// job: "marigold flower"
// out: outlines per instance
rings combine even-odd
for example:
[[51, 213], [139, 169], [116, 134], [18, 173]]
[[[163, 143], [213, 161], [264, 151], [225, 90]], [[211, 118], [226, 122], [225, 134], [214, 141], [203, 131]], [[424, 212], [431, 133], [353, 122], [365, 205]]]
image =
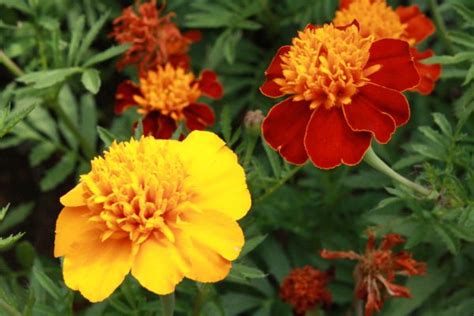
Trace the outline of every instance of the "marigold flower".
[[425, 65], [421, 61], [434, 55], [433, 51], [429, 49], [423, 52], [418, 51], [415, 45], [423, 41], [435, 31], [435, 27], [431, 20], [422, 13], [417, 5], [409, 6], [399, 6], [395, 11], [383, 0], [342, 0], [340, 3], [340, 8], [336, 13], [333, 23], [337, 25], [345, 25], [352, 22], [354, 19], [358, 21], [362, 36], [374, 36], [376, 40], [386, 38], [401, 39], [407, 41], [411, 46], [410, 50], [415, 61], [415, 65], [421, 78], [419, 84], [413, 89], [425, 95], [430, 94], [434, 88], [435, 82], [439, 79], [441, 72], [441, 65], [437, 64], [433, 65]]
[[173, 292], [177, 284], [185, 277], [201, 282], [215, 282], [223, 279], [229, 272], [233, 260], [237, 258], [244, 243], [244, 234], [236, 221], [248, 212], [251, 202], [245, 179], [245, 174], [235, 155], [220, 138], [210, 132], [194, 131], [182, 142], [174, 140], [159, 140], [152, 137], [143, 137], [139, 140], [112, 144], [104, 156], [95, 158], [92, 162], [92, 170], [81, 177], [79, 184], [60, 199], [64, 206], [57, 220], [54, 253], [55, 257], [64, 257], [63, 276], [66, 284], [70, 289], [78, 290], [90, 301], [97, 302], [107, 298], [121, 283], [130, 271], [142, 286], [156, 294], [165, 294]]
[[146, 75], [141, 76], [139, 86], [130, 81], [126, 81], [120, 84], [117, 90], [115, 112], [120, 115], [127, 107], [138, 105], [138, 112], [143, 115], [143, 125], [145, 135], [151, 135], [157, 138], [170, 138], [177, 127], [176, 122], [185, 121], [188, 130], [203, 130], [207, 126], [213, 125], [215, 118], [213, 110], [206, 104], [197, 101], [203, 95], [213, 99], [218, 99], [222, 97], [223, 91], [215, 73], [209, 70], [204, 70], [199, 79], [195, 78], [194, 74], [180, 67], [175, 67], [168, 63], [164, 66], [158, 66], [156, 71], [148, 71]]
[[339, 28], [329, 24], [317, 28], [310, 24], [294, 38], [291, 45], [281, 47], [265, 72], [267, 81], [259, 88], [264, 95], [275, 98], [287, 95], [286, 99], [273, 107], [263, 122], [262, 129], [265, 140], [288, 161], [295, 164], [303, 164], [309, 157], [315, 166], [326, 169], [333, 168], [341, 164], [354, 165], [359, 163], [370, 146], [372, 135], [380, 143], [387, 144], [396, 128], [408, 122], [410, 115], [409, 104], [404, 96], [400, 92], [418, 85], [419, 77], [412, 60], [407, 42], [394, 39], [382, 39], [375, 42], [372, 36], [364, 37], [359, 33], [357, 23]]
[[412, 275], [423, 275], [426, 271], [426, 264], [414, 260], [409, 252], [405, 251], [394, 253], [392, 248], [406, 241], [398, 234], [386, 234], [378, 248], [375, 248], [375, 236], [373, 232], [369, 231], [366, 249], [364, 254], [359, 254], [352, 251], [337, 251], [321, 250], [321, 256], [326, 259], [343, 259], [358, 260], [354, 275], [356, 282], [355, 296], [360, 299], [366, 300], [365, 315], [370, 316], [375, 311], [379, 312], [383, 306], [384, 301], [387, 295], [398, 297], [403, 297], [410, 298], [411, 294], [408, 288], [393, 283], [397, 275], [411, 276]]
[[117, 67], [121, 70], [127, 65], [137, 65], [141, 74], [149, 69], [154, 69], [159, 65], [163, 65], [169, 62], [173, 65], [187, 68], [189, 64], [189, 58], [188, 53], [190, 44], [200, 40], [201, 36], [198, 31], [192, 31], [182, 34], [176, 25], [171, 20], [175, 13], [170, 13], [163, 16], [159, 16], [163, 7], [158, 10], [156, 6], [156, 0], [152, 1], [140, 4], [137, 11], [131, 6], [124, 9], [121, 16], [117, 18], [113, 21], [113, 31], [110, 35], [120, 44], [131, 43], [132, 45], [121, 60], [118, 62]]
[[284, 280], [280, 287], [280, 297], [292, 306], [296, 315], [304, 315], [309, 310], [315, 308], [317, 304], [330, 305], [332, 301], [332, 297], [330, 292], [326, 288], [327, 285], [332, 278], [331, 273], [319, 271], [308, 265], [306, 267], [293, 269], [290, 273]]

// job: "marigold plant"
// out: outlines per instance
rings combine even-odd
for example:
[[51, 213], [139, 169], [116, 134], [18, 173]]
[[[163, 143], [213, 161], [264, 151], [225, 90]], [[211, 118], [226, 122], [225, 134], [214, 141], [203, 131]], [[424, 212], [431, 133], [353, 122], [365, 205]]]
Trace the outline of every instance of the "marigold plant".
[[201, 282], [215, 282], [223, 279], [229, 272], [232, 260], [237, 258], [244, 243], [244, 235], [236, 221], [244, 216], [250, 208], [250, 196], [246, 185], [244, 171], [237, 161], [236, 155], [214, 133], [197, 131], [192, 133], [182, 142], [144, 137], [139, 140], [113, 144], [103, 157], [95, 158], [92, 162], [92, 170], [81, 177], [80, 183], [60, 199], [64, 207], [57, 219], [54, 256], [64, 258], [63, 276], [67, 286], [81, 292], [83, 296], [93, 302], [104, 300], [119, 286], [130, 271], [142, 286], [157, 294], [171, 294], [179, 282], [185, 277]]
[[262, 125], [263, 136], [270, 146], [281, 154], [289, 163], [302, 164], [309, 158], [315, 166], [325, 169], [333, 168], [342, 164], [354, 165], [359, 163], [370, 146], [373, 136], [377, 142], [384, 144], [389, 142], [396, 129], [407, 122], [410, 116], [409, 104], [401, 92], [416, 86], [420, 80], [412, 60], [407, 42], [394, 39], [375, 40], [374, 36], [365, 37], [360, 32], [357, 22], [343, 27], [336, 27], [330, 23], [318, 28], [310, 24], [293, 39], [291, 45], [281, 47], [265, 72], [266, 80], [260, 89], [264, 95], [274, 98], [286, 96], [285, 100], [274, 106], [269, 112]]

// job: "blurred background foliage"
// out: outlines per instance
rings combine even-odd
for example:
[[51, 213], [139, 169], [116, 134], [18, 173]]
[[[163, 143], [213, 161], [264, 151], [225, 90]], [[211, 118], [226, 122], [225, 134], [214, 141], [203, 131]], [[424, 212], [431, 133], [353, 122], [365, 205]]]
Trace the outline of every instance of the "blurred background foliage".
[[[363, 164], [352, 168], [342, 167], [329, 171], [318, 170], [309, 164], [301, 169], [287, 164], [263, 142], [255, 129], [244, 126], [243, 117], [248, 110], [261, 109], [265, 114], [275, 102], [262, 96], [258, 89], [264, 79], [263, 74], [275, 52], [308, 23], [319, 24], [331, 21], [337, 5], [336, 0], [234, 0], [168, 0], [166, 12], [176, 11], [176, 23], [183, 29], [200, 29], [204, 39], [191, 48], [192, 64], [196, 71], [206, 68], [215, 69], [224, 86], [225, 98], [211, 103], [218, 116], [218, 123], [213, 127], [239, 155], [246, 170], [254, 201], [252, 211], [242, 222], [247, 238], [246, 247], [226, 281], [215, 285], [196, 284], [187, 280], [177, 288], [177, 311], [179, 315], [291, 315], [291, 309], [278, 298], [278, 286], [291, 269], [309, 264], [324, 270], [333, 264], [336, 269], [335, 279], [330, 286], [334, 302], [325, 315], [348, 315], [353, 297], [352, 262], [326, 262], [317, 255], [321, 248], [362, 250], [366, 242], [365, 231], [371, 226], [380, 235], [389, 232], [399, 233], [407, 238], [406, 248], [413, 252], [416, 259], [427, 262], [430, 269], [425, 277], [413, 277], [406, 285], [412, 290], [413, 298], [389, 300], [381, 315], [471, 315], [474, 309], [474, 129], [472, 113], [474, 108], [474, 3], [470, 0], [448, 0], [388, 1], [392, 6], [418, 4], [437, 24], [437, 32], [424, 45], [432, 47], [438, 55], [430, 61], [443, 64], [443, 73], [435, 91], [428, 98], [409, 93], [412, 115], [410, 123], [399, 130], [389, 145], [375, 147], [375, 151], [398, 171], [442, 193], [437, 200], [424, 200]], [[62, 280], [59, 261], [52, 258], [54, 223], [60, 209], [59, 196], [68, 191], [79, 175], [88, 171], [90, 159], [101, 152], [113, 138], [127, 139], [132, 136], [131, 127], [137, 116], [133, 109], [118, 117], [113, 115], [114, 92], [119, 82], [136, 74], [129, 68], [122, 75], [115, 70], [116, 57], [128, 48], [115, 45], [109, 36], [112, 20], [132, 1], [93, 0], [0, 0], [0, 58], [9, 57], [19, 66], [2, 67], [0, 105], [0, 207], [0, 236], [10, 236], [0, 240], [0, 315], [160, 315], [159, 301], [130, 278], [107, 301], [92, 305], [65, 287]]]

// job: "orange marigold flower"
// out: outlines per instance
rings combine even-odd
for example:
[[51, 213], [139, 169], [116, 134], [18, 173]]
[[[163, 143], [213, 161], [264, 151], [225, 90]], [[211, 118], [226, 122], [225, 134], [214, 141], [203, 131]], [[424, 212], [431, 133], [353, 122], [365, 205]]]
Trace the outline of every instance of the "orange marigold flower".
[[280, 298], [293, 306], [294, 313], [297, 315], [304, 315], [309, 310], [315, 308], [317, 304], [330, 305], [332, 301], [332, 297], [330, 292], [326, 288], [327, 285], [332, 278], [331, 273], [319, 271], [308, 265], [306, 267], [293, 269], [290, 273], [284, 280], [280, 287]]
[[337, 25], [345, 25], [352, 22], [354, 19], [358, 21], [362, 35], [365, 36], [373, 36], [377, 39], [389, 38], [406, 40], [410, 45], [412, 55], [415, 61], [415, 65], [420, 75], [421, 79], [418, 85], [413, 89], [425, 95], [430, 94], [434, 88], [435, 82], [439, 79], [441, 72], [441, 65], [437, 64], [433, 65], [425, 65], [421, 61], [434, 55], [433, 51], [429, 49], [423, 52], [418, 51], [414, 46], [424, 40], [435, 31], [435, 27], [431, 20], [422, 13], [417, 5], [409, 6], [400, 6], [395, 10], [386, 4], [385, 0], [341, 0], [340, 4], [340, 8], [336, 13], [333, 23]]
[[396, 128], [408, 122], [410, 115], [409, 104], [401, 92], [418, 85], [419, 77], [412, 60], [407, 42], [394, 39], [383, 39], [375, 41], [373, 36], [365, 37], [360, 34], [356, 23], [339, 28], [329, 23], [321, 27], [309, 25], [294, 38], [291, 45], [281, 47], [265, 72], [267, 81], [259, 88], [264, 95], [275, 98], [287, 95], [286, 99], [273, 107], [263, 122], [262, 129], [264, 139], [290, 163], [303, 164], [309, 157], [315, 166], [326, 169], [333, 168], [341, 164], [354, 165], [359, 163], [368, 149], [373, 136], [380, 143], [387, 144]]
[[127, 107], [138, 105], [138, 112], [143, 115], [144, 135], [152, 135], [157, 138], [170, 138], [177, 127], [177, 122], [184, 121], [188, 130], [203, 130], [207, 126], [213, 125], [215, 118], [213, 110], [206, 104], [197, 101], [203, 95], [215, 99], [222, 98], [223, 90], [221, 85], [218, 81], [215, 73], [209, 70], [203, 71], [199, 79], [195, 78], [194, 74], [180, 67], [174, 67], [169, 63], [164, 66], [158, 66], [156, 71], [148, 71], [145, 75], [141, 76], [139, 86], [130, 81], [126, 81], [120, 84], [117, 90], [115, 112], [120, 115]]
[[131, 6], [124, 9], [122, 15], [113, 21], [113, 31], [110, 35], [120, 44], [130, 43], [132, 45], [123, 58], [118, 62], [117, 67], [121, 70], [127, 65], [136, 65], [141, 73], [154, 68], [158, 65], [163, 65], [169, 62], [174, 65], [187, 68], [189, 63], [189, 57], [187, 54], [191, 43], [199, 41], [201, 36], [198, 31], [192, 31], [182, 34], [176, 25], [171, 20], [175, 13], [170, 13], [163, 16], [159, 16], [163, 7], [158, 10], [156, 6], [156, 0], [151, 1], [139, 5], [138, 12]]
[[177, 284], [185, 277], [201, 282], [214, 282], [224, 279], [231, 267], [231, 261], [237, 258], [244, 243], [244, 235], [237, 221], [248, 212], [251, 202], [243, 168], [238, 163], [237, 157], [220, 138], [210, 132], [194, 131], [182, 142], [171, 140], [160, 140], [150, 137], [113, 144], [103, 157], [97, 157], [92, 162], [92, 170], [81, 177], [79, 184], [60, 199], [64, 206], [57, 220], [54, 253], [55, 257], [64, 257], [63, 275], [65, 283], [69, 288], [80, 291], [89, 301], [96, 302], [105, 299], [118, 287], [129, 272], [147, 289], [160, 295], [173, 292]]
[[414, 260], [409, 252], [405, 251], [394, 253], [392, 248], [399, 244], [403, 244], [405, 241], [399, 234], [386, 234], [378, 248], [375, 248], [375, 236], [373, 232], [369, 231], [366, 249], [364, 254], [359, 254], [352, 251], [337, 251], [321, 250], [321, 256], [326, 259], [345, 259], [358, 260], [354, 275], [356, 282], [355, 296], [360, 299], [366, 300], [365, 313], [366, 316], [371, 316], [375, 310], [379, 312], [382, 308], [387, 295], [398, 297], [403, 297], [410, 298], [411, 294], [408, 288], [393, 283], [397, 275], [411, 276], [412, 275], [423, 275], [426, 271], [426, 264]]

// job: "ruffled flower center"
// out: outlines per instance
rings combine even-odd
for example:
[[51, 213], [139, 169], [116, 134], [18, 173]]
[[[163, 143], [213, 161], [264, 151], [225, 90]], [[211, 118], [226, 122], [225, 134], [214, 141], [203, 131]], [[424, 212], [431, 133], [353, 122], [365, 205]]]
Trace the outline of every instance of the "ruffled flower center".
[[84, 189], [86, 202], [89, 209], [94, 213], [89, 220], [96, 223], [103, 231], [101, 237], [103, 241], [109, 238], [128, 238], [133, 242], [138, 244], [143, 242], [152, 234], [159, 239], [166, 238], [173, 242], [175, 237], [172, 230], [180, 220], [180, 215], [191, 194], [184, 188], [184, 181], [187, 176], [185, 170], [177, 152], [177, 142], [163, 142], [150, 137], [145, 137], [138, 141], [133, 139], [129, 142], [119, 143], [114, 143], [106, 153], [104, 157], [98, 157], [92, 160], [92, 171], [80, 178]]
[[196, 101], [201, 95], [199, 84], [196, 80], [193, 74], [180, 67], [173, 67], [170, 63], [165, 66], [158, 66], [157, 71], [149, 71], [145, 77], [140, 78], [140, 89], [143, 96], [135, 95], [134, 99], [140, 107], [139, 112], [143, 114], [153, 111], [159, 111], [161, 114], [169, 116], [176, 120], [184, 120], [183, 109]]
[[346, 25], [355, 20], [359, 23], [361, 35], [365, 37], [372, 35], [376, 40], [385, 38], [400, 39], [407, 40], [411, 45], [414, 44], [414, 39], [408, 39], [405, 35], [405, 30], [407, 25], [402, 23], [396, 12], [382, 0], [358, 0], [352, 2], [347, 8], [337, 11], [333, 24], [338, 25]]
[[283, 78], [274, 79], [275, 83], [279, 85], [282, 92], [288, 94], [293, 94], [293, 101], [309, 101], [312, 109], [322, 106], [328, 109], [335, 106], [339, 107], [345, 104], [349, 104], [353, 95], [357, 92], [358, 88], [364, 85], [368, 82], [367, 76], [374, 72], [374, 69], [364, 69], [369, 57], [369, 52], [372, 42], [372, 37], [364, 38], [359, 32], [357, 26], [353, 25], [343, 28], [336, 28], [331, 23], [318, 28], [308, 27], [299, 33], [293, 40], [289, 51], [281, 57]]

